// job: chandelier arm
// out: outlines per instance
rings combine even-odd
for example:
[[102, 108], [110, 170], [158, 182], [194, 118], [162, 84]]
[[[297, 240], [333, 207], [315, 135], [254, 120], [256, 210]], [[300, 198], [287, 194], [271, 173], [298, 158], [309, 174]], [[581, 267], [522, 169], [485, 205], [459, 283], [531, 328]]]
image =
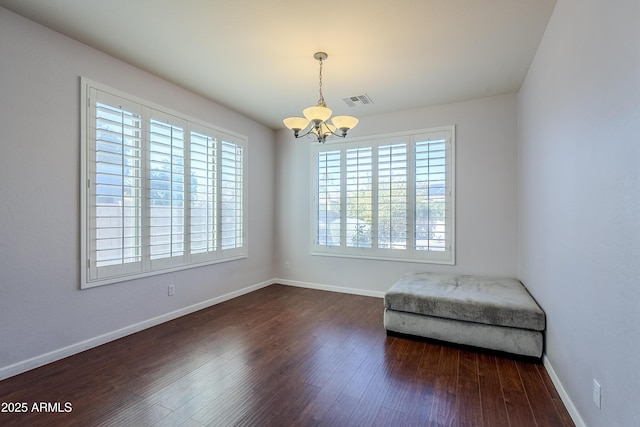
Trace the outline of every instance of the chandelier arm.
[[330, 131], [332, 135], [338, 137], [342, 138], [346, 137], [346, 132], [342, 131], [342, 133], [340, 134], [338, 134], [332, 131]]
[[[339, 134], [335, 132], [328, 126], [326, 126], [326, 128], [330, 134], [331, 132], [332, 136], [334, 136], [342, 138], [345, 138], [347, 134], [347, 131], [341, 129], [341, 133]], [[324, 123], [326, 123], [325, 121]], [[325, 134], [326, 136], [326, 133]]]
[[311, 127], [304, 133], [294, 132], [294, 137], [297, 139], [305, 137], [309, 137], [310, 134], [313, 133], [314, 129], [317, 130], [315, 134], [318, 142], [322, 143], [326, 142], [327, 137], [333, 137], [346, 138], [347, 132], [342, 129], [340, 134], [335, 132], [329, 127], [325, 125], [326, 132], [321, 130], [322, 129], [322, 125], [328, 122], [322, 122], [318, 124], [312, 123]]
[[304, 133], [300, 134], [298, 131], [298, 133], [294, 133], [294, 137], [297, 139], [307, 136], [312, 132], [315, 127], [316, 126], [311, 126], [311, 128]]
[[[309, 138], [314, 129], [318, 132], [315, 135], [318, 142], [321, 143], [326, 143], [326, 137], [329, 135], [320, 131], [321, 125], [326, 122], [323, 122], [319, 124], [313, 124], [306, 132], [302, 133], [294, 131], [294, 137], [297, 139], [305, 137]], [[335, 136], [344, 137], [335, 133], [328, 128], [327, 128], [331, 134]]]

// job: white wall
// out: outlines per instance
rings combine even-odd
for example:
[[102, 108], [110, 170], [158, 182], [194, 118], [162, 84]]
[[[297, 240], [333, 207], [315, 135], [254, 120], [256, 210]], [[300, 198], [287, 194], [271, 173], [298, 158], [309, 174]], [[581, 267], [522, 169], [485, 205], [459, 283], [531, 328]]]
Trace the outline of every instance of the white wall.
[[[636, 0], [559, 0], [518, 99], [519, 121], [519, 194], [520, 276], [546, 311], [548, 322], [546, 355], [584, 422], [590, 426], [637, 426], [640, 419], [640, 370], [638, 366], [640, 347], [640, 28], [640, 3]], [[602, 386], [602, 409], [598, 410], [592, 401], [592, 381], [595, 377]]]
[[[516, 95], [507, 95], [471, 101], [377, 116], [361, 117], [359, 126], [352, 131], [354, 137], [433, 127], [452, 124], [456, 125], [456, 266], [432, 264], [354, 259], [310, 255], [310, 147], [318, 142], [305, 138], [296, 140], [286, 129], [277, 133], [276, 179], [278, 188], [276, 241], [278, 266], [277, 277], [299, 284], [349, 288], [361, 293], [379, 295], [408, 271], [447, 271], [460, 273], [517, 276], [516, 167], [517, 160]], [[291, 269], [283, 269], [288, 260]]]
[[[101, 336], [144, 323], [197, 304], [202, 304], [273, 278], [274, 180], [274, 131], [205, 99], [0, 8], [0, 326], [0, 378], [64, 354], [67, 348], [78, 349], [100, 340]], [[80, 76], [84, 76], [155, 103], [245, 135], [249, 141], [249, 259], [79, 291], [80, 251], [80, 206], [79, 193], [80, 159]], [[167, 297], [168, 282], [176, 283], [176, 296]]]

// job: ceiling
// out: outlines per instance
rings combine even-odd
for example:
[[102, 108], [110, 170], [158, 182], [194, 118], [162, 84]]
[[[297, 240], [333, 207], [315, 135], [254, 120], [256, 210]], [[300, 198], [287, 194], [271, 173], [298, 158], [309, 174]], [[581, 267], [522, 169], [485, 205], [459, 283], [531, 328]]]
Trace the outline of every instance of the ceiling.
[[[299, 0], [0, 0], [0, 5], [66, 35], [181, 86], [275, 129], [283, 128], [282, 118], [301, 114], [302, 109], [317, 104], [319, 63], [312, 56], [317, 51], [328, 52], [328, 58], [323, 65], [323, 91], [327, 104], [335, 113], [360, 117], [515, 92], [519, 90], [557, 0], [325, 0], [320, 2]], [[342, 99], [367, 93], [373, 104], [348, 107]]]

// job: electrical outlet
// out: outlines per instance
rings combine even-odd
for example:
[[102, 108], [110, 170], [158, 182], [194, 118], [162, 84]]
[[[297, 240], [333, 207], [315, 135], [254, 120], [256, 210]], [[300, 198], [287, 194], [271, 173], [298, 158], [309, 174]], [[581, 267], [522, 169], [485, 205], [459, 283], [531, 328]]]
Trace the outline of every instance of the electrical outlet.
[[171, 284], [173, 285], [168, 285], [168, 296], [174, 296], [175, 294], [175, 285]]
[[601, 388], [600, 384], [595, 380], [597, 379], [593, 379], [593, 399], [594, 403], [599, 410], [601, 407]]

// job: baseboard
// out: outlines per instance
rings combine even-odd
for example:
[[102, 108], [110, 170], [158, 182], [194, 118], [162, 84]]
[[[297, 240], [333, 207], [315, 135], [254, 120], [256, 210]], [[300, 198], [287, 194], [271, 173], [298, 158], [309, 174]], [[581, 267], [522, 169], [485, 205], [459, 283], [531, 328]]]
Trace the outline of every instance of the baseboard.
[[384, 292], [373, 291], [356, 288], [334, 286], [314, 283], [297, 281], [285, 279], [273, 279], [273, 283], [276, 283], [291, 286], [335, 292], [367, 296], [382, 298], [384, 297]]
[[574, 423], [578, 427], [586, 427], [586, 425], [576, 408], [568, 394], [564, 388], [560, 380], [546, 355], [543, 355], [543, 364], [553, 383], [559, 395]]
[[226, 301], [270, 285], [277, 282], [273, 280], [269, 280], [214, 298], [135, 324], [62, 348], [53, 351], [39, 356], [4, 367], [0, 368], [0, 380], [8, 378], [30, 370], [98, 346], [177, 318]]

